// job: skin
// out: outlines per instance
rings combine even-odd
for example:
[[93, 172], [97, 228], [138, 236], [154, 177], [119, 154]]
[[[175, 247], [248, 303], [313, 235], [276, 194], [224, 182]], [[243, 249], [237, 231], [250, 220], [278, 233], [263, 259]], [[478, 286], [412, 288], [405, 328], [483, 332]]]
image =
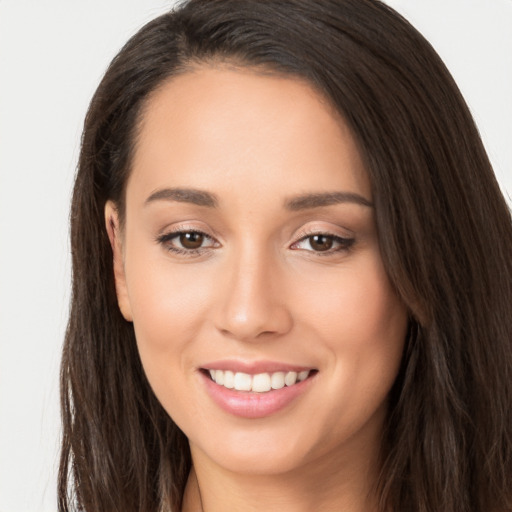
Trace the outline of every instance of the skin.
[[[172, 79], [152, 94], [145, 111], [126, 193], [126, 220], [121, 234], [115, 205], [109, 202], [104, 213], [112, 244], [119, 305], [124, 317], [133, 323], [142, 362], [153, 390], [165, 409], [189, 438], [194, 467], [187, 486], [183, 510], [303, 511], [375, 511], [371, 490], [379, 469], [378, 460], [387, 395], [397, 374], [407, 328], [407, 311], [390, 285], [380, 255], [370, 183], [349, 128], [320, 95], [303, 81], [240, 69], [204, 66]], [[260, 419], [240, 418], [221, 409], [207, 394], [201, 369], [209, 362], [226, 359], [245, 361], [275, 361], [317, 369], [303, 393], [282, 410]], [[319, 206], [289, 209], [290, 197], [327, 192], [357, 194], [367, 205], [352, 200]], [[172, 187], [204, 191], [215, 196], [216, 207], [195, 204], [154, 193]], [[204, 244], [194, 253], [182, 246], [175, 230], [205, 232]], [[311, 233], [324, 233], [329, 250], [321, 251], [312, 242]]]

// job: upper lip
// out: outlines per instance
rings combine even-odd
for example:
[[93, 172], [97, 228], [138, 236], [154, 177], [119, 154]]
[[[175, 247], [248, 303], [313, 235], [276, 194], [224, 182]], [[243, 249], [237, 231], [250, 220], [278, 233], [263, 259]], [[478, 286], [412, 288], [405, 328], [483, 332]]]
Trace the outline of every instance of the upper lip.
[[201, 369], [208, 370], [218, 370], [238, 372], [254, 375], [264, 373], [272, 373], [281, 371], [286, 372], [294, 371], [298, 373], [307, 370], [314, 370], [313, 367], [274, 361], [251, 361], [229, 360], [220, 360], [209, 362], [201, 366]]

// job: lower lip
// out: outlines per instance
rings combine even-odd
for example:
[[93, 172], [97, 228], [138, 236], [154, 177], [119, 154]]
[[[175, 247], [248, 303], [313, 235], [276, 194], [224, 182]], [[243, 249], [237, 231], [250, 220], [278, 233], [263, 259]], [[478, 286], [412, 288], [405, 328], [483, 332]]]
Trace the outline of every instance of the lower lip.
[[205, 384], [208, 394], [219, 407], [225, 411], [231, 414], [239, 417], [251, 419], [262, 418], [276, 413], [285, 408], [306, 391], [312, 381], [313, 377], [308, 378], [291, 386], [286, 386], [280, 389], [262, 393], [254, 392], [236, 391], [217, 384], [205, 374], [200, 372]]

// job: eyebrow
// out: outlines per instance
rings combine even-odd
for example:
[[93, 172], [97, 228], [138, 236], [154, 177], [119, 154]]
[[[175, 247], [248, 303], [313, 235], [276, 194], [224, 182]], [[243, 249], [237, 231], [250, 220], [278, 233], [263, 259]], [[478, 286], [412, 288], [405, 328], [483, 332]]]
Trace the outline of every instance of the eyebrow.
[[[371, 208], [374, 204], [359, 194], [348, 192], [327, 192], [325, 193], [310, 193], [290, 198], [285, 201], [285, 206], [288, 210], [297, 211], [306, 209], [323, 207], [343, 203], [352, 203]], [[218, 198], [213, 194], [202, 190], [187, 188], [163, 188], [155, 191], [145, 200], [145, 205], [161, 200], [181, 202], [193, 204], [204, 207], [215, 208], [218, 206]]]
[[371, 208], [373, 208], [374, 204], [359, 194], [348, 192], [328, 192], [326, 193], [319, 193], [305, 194], [288, 199], [285, 203], [285, 207], [290, 210], [295, 211], [313, 208], [323, 207], [343, 203], [352, 203]]
[[154, 191], [145, 201], [145, 206], [155, 201], [161, 200], [174, 201], [194, 204], [200, 206], [215, 208], [218, 206], [218, 201], [215, 195], [201, 190], [186, 188], [165, 188]]

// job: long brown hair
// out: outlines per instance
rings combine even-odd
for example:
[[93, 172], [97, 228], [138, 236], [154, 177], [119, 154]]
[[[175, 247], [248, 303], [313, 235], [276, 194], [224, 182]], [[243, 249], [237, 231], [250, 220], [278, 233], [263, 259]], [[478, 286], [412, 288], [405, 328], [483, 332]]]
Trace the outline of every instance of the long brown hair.
[[104, 223], [104, 202], [114, 199], [122, 215], [124, 193], [139, 124], [148, 95], [164, 81], [201, 62], [225, 61], [306, 79], [330, 101], [351, 127], [371, 178], [382, 257], [390, 279], [410, 311], [410, 331], [399, 374], [393, 387], [382, 453], [382, 472], [378, 489], [382, 510], [410, 511], [479, 512], [512, 510], [512, 224], [509, 210], [501, 194], [471, 115], [448, 71], [426, 40], [393, 10], [376, 0], [191, 0], [146, 25], [124, 47], [111, 64], [93, 98], [86, 118], [71, 211], [73, 274], [72, 304], [61, 369], [63, 432], [59, 482], [59, 510], [110, 511], [179, 511], [191, 461], [187, 440], [155, 398], [146, 379], [137, 352], [133, 328], [119, 313], [113, 277], [112, 254]]

